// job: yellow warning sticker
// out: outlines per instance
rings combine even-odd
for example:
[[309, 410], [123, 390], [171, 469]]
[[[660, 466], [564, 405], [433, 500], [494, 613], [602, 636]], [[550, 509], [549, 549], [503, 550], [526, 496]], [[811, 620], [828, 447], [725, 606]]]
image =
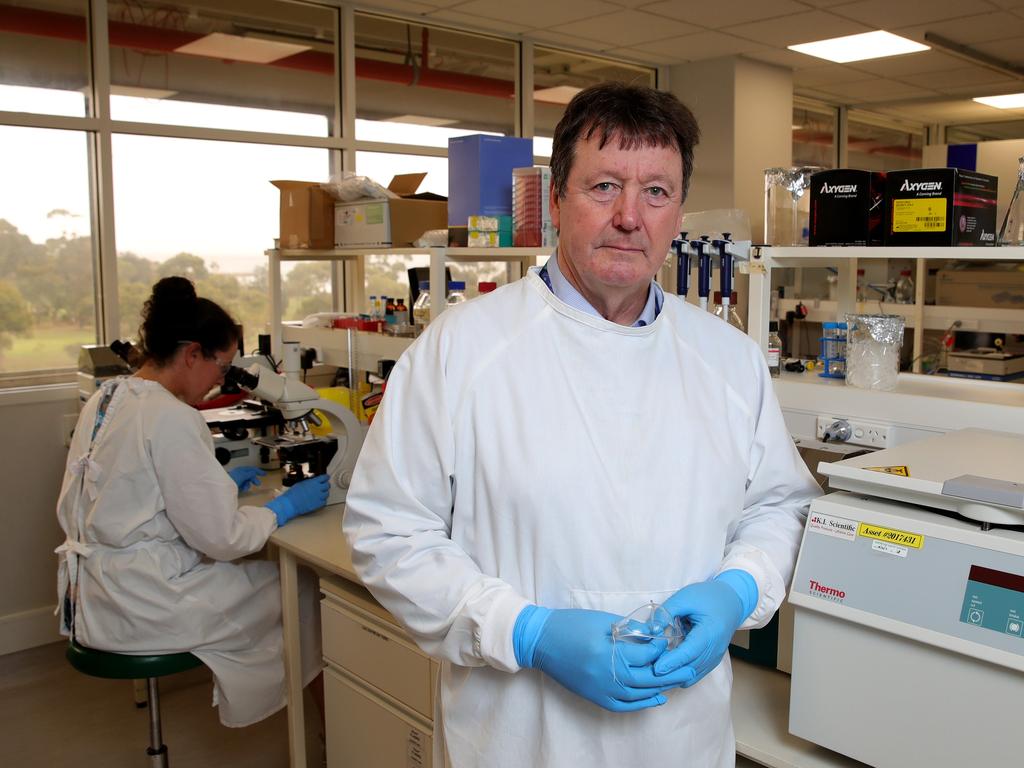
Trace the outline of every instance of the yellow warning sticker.
[[908, 478], [910, 477], [909, 468], [903, 464], [898, 466], [888, 466], [868, 467], [864, 467], [864, 469]]
[[902, 232], [943, 232], [946, 228], [946, 198], [938, 198], [906, 199], [897, 199], [892, 201], [892, 229], [893, 233]]
[[911, 547], [919, 549], [923, 547], [924, 539], [922, 535], [899, 530], [886, 528], [864, 523], [860, 523], [858, 530], [859, 536]]

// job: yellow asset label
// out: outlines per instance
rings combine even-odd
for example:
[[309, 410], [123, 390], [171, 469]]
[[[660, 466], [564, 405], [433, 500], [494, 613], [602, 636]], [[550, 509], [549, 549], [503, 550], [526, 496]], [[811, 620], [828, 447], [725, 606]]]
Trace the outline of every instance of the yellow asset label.
[[942, 198], [924, 198], [920, 199], [897, 199], [892, 201], [893, 211], [892, 232], [941, 232], [946, 230], [946, 200]]
[[909, 468], [903, 464], [899, 466], [890, 466], [868, 467], [863, 468], [867, 470], [909, 478], [910, 477]]
[[923, 547], [924, 537], [919, 534], [881, 527], [861, 522], [858, 529], [858, 535], [864, 537], [915, 548], [919, 549]]

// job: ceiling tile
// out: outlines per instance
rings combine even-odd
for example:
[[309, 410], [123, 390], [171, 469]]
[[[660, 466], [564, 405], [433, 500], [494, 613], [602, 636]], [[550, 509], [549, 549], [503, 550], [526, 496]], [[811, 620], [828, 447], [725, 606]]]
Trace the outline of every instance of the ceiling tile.
[[429, 12], [423, 16], [427, 19], [452, 22], [460, 27], [481, 29], [516, 34], [521, 33], [531, 28], [520, 23], [487, 18], [454, 10], [447, 10], [443, 9]]
[[861, 81], [865, 79], [864, 73], [840, 64], [828, 64], [828, 65], [804, 69], [795, 72], [793, 76], [794, 87], [825, 87], [829, 85]]
[[977, 92], [976, 95], [985, 95], [991, 92], [992, 88], [999, 88], [1014, 81], [1001, 79], [999, 75], [990, 70], [980, 67], [965, 66], [956, 69], [906, 76], [900, 79], [905, 82], [922, 87], [931, 88], [940, 92], [961, 94], [968, 91]]
[[828, 8], [850, 2], [850, 0], [801, 0], [802, 4], [819, 8]]
[[1013, 64], [1020, 66], [1024, 66], [1024, 49], [1019, 38], [981, 43], [971, 46], [978, 50]]
[[510, 2], [506, 0], [470, 0], [455, 9], [461, 12], [516, 23], [526, 23], [535, 28], [549, 28], [574, 21], [621, 10], [617, 7], [601, 0], [559, 0], [555, 2], [540, 0], [529, 2]]
[[546, 43], [553, 45], [597, 53], [601, 52], [601, 46], [599, 42], [561, 33], [544, 30], [535, 30], [523, 36], [542, 44]]
[[831, 13], [868, 25], [874, 29], [884, 29], [889, 30], [901, 26], [927, 23], [960, 17], [968, 17], [972, 14], [990, 12], [994, 7], [986, 0], [897, 0], [861, 0], [830, 9]]
[[819, 86], [820, 90], [837, 96], [855, 103], [869, 103], [875, 101], [889, 101], [897, 99], [909, 99], [926, 97], [936, 95], [934, 91], [916, 86], [892, 80], [881, 78], [876, 78], [857, 82], [824, 86]]
[[958, 94], [962, 94], [972, 98], [980, 96], [990, 96], [1024, 92], [1024, 83], [1018, 80], [1010, 79], [998, 79], [985, 83], [976, 85], [972, 87], [965, 86], [961, 89], [954, 89]]
[[771, 46], [785, 46], [870, 31], [872, 28], [855, 21], [851, 21], [823, 11], [808, 11], [774, 19], [726, 27], [723, 31]]
[[753, 43], [752, 47], [742, 53], [746, 56], [758, 60], [773, 64], [790, 68], [795, 71], [822, 66], [826, 61], [822, 59], [793, 51], [784, 48], [767, 46]]
[[703, 3], [682, 3], [677, 0], [662, 0], [642, 6], [642, 10], [713, 29], [741, 23], [762, 20], [807, 10], [805, 6], [794, 0], [763, 0], [753, 3], [748, 0], [719, 0]]
[[648, 42], [691, 33], [699, 30], [692, 25], [639, 11], [631, 11], [622, 10], [614, 13], [594, 17], [583, 20], [553, 26], [550, 30], [604, 42], [606, 47], [626, 47]]
[[609, 49], [604, 52], [605, 54], [651, 65], [671, 65], [681, 63], [677, 56], [670, 54], [662, 54], [652, 51], [649, 47], [645, 46], [644, 48], [632, 48], [628, 47]]
[[761, 47], [755, 43], [728, 35], [710, 31], [648, 43], [636, 47], [641, 50], [650, 50], [654, 55], [674, 57], [674, 63], [679, 63], [726, 56], [743, 53]]
[[850, 62], [848, 66], [853, 69], [873, 75], [895, 78], [901, 78], [906, 75], [911, 75], [953, 69], [963, 65], [963, 61], [947, 54], [932, 50], [908, 54], [854, 62]]
[[971, 18], [925, 24], [916, 24], [907, 27], [891, 28], [896, 33], [928, 44], [924, 39], [924, 32], [928, 31], [938, 34], [963, 45], [970, 45], [982, 42], [1024, 37], [1024, 19], [1008, 12], [999, 12], [981, 14]]

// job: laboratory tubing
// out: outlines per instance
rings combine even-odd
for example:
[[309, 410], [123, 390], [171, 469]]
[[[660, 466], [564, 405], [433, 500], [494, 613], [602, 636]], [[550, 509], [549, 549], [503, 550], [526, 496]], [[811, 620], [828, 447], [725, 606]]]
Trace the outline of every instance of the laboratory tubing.
[[448, 283], [448, 289], [446, 301], [448, 307], [465, 302], [467, 299], [465, 293], [465, 281], [452, 281]]
[[413, 306], [413, 316], [416, 334], [418, 334], [422, 332], [430, 320], [430, 309], [431, 301], [429, 291], [429, 281], [421, 281], [419, 284], [419, 294]]
[[778, 378], [781, 374], [781, 360], [782, 354], [781, 349], [782, 345], [778, 330], [778, 321], [769, 321], [769, 331], [767, 343], [767, 363], [770, 375]]
[[1006, 212], [999, 234], [999, 245], [1006, 246], [1024, 246], [1024, 192], [1024, 156], [1020, 156], [1019, 161], [1019, 166], [1016, 186], [1011, 200]]
[[369, 315], [371, 320], [377, 319], [377, 296], [372, 294], [369, 298]]

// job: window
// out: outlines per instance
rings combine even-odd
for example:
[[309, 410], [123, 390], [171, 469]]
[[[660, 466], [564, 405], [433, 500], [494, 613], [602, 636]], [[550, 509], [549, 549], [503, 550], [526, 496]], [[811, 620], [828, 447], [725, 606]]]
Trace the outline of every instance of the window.
[[96, 342], [87, 136], [84, 132], [0, 126], [0, 164], [5, 181], [0, 186], [0, 375], [19, 374], [11, 378], [12, 383], [21, 383], [21, 373], [66, 368], [77, 363], [79, 345]]
[[[122, 336], [133, 336], [138, 326], [140, 308], [154, 281], [168, 274], [183, 274], [195, 280], [198, 293], [219, 302], [244, 326], [247, 344], [265, 330], [269, 313], [266, 273], [267, 261], [264, 252], [278, 235], [279, 191], [269, 181], [282, 178], [325, 179], [329, 176], [328, 150], [130, 135], [114, 135], [113, 148], [116, 235]], [[288, 262], [285, 271], [297, 269], [296, 263]]]
[[[239, 4], [222, 2], [194, 3], [168, 3], [161, 0], [111, 0], [109, 7], [111, 114], [114, 119], [169, 124], [315, 136], [329, 136], [335, 109], [335, 14], [331, 9], [285, 2]], [[307, 116], [302, 120], [295, 119], [296, 113]]]
[[47, 3], [14, 1], [5, 3], [3, 10], [4, 22], [0, 35], [0, 110], [79, 117], [87, 115], [89, 79], [89, 63], [87, 43], [87, 0], [52, 0]]
[[[484, 132], [509, 135], [514, 132], [515, 60], [515, 46], [511, 41], [361, 14], [356, 16], [355, 35], [356, 106], [357, 114], [356, 139], [447, 147], [447, 136]], [[441, 128], [445, 131], [426, 131], [422, 128]], [[386, 127], [380, 126], [382, 122], [394, 124]]]
[[869, 170], [896, 170], [922, 167], [923, 132], [921, 128], [902, 128], [895, 126], [884, 125], [873, 120], [869, 116], [855, 115], [852, 111], [848, 123], [848, 167]]
[[793, 110], [792, 130], [793, 134], [793, 165], [829, 168], [836, 167], [836, 109], [824, 107], [818, 108], [796, 104]]
[[537, 46], [534, 50], [534, 89], [535, 155], [550, 157], [551, 143], [555, 128], [571, 98], [586, 87], [607, 81], [612, 81], [656, 87], [656, 71], [648, 67], [635, 66], [587, 55]]

